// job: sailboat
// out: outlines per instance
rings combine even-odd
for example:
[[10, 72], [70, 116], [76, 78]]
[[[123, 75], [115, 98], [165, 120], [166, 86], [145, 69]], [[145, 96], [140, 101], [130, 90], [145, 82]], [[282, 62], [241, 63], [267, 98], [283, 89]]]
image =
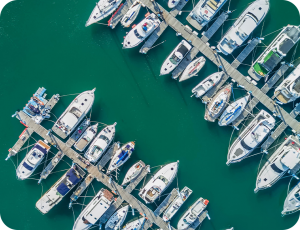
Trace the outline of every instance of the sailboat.
[[190, 63], [186, 68], [182, 74], [179, 79], [179, 82], [181, 82], [190, 78], [197, 75], [201, 69], [202, 69], [205, 64], [206, 60], [204, 57], [199, 57]]
[[110, 217], [105, 226], [105, 229], [117, 230], [121, 229], [121, 227], [125, 220], [129, 209], [129, 205], [126, 205], [118, 210]]
[[123, 179], [122, 185], [124, 185], [134, 180], [139, 176], [142, 171], [142, 170], [145, 166], [145, 165], [142, 161], [138, 161], [140, 162], [135, 163], [128, 171], [125, 176], [124, 181]]
[[135, 1], [130, 7], [126, 14], [124, 16], [121, 21], [121, 24], [125, 27], [129, 27], [137, 17], [139, 13], [141, 7], [141, 3], [139, 1]]

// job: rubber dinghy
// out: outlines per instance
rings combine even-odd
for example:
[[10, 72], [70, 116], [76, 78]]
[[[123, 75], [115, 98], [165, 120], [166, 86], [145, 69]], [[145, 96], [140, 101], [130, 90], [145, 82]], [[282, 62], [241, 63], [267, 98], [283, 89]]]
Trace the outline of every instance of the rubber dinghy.
[[142, 161], [138, 161], [140, 162], [135, 163], [128, 171], [125, 176], [124, 181], [123, 179], [122, 185], [124, 185], [130, 182], [131, 182], [137, 178], [142, 171], [142, 170], [145, 166], [145, 165]]
[[121, 227], [125, 220], [129, 209], [129, 205], [126, 205], [115, 212], [110, 218], [107, 222], [105, 226], [105, 229], [116, 230], [122, 229], [121, 228]]
[[181, 82], [190, 78], [197, 75], [201, 69], [202, 69], [206, 62], [206, 59], [203, 57], [199, 57], [190, 63], [186, 68], [182, 74], [179, 79], [179, 82]]
[[121, 21], [121, 23], [123, 26], [124, 27], [129, 27], [137, 17], [139, 13], [141, 7], [141, 3], [139, 1], [135, 1], [130, 7], [126, 14], [124, 16]]

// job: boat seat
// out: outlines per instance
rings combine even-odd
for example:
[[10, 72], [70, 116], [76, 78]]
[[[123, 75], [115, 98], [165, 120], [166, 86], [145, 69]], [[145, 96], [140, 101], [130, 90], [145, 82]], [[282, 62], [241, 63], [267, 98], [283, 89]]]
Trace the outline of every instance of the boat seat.
[[210, 1], [206, 4], [215, 11], [217, 10], [217, 7]]

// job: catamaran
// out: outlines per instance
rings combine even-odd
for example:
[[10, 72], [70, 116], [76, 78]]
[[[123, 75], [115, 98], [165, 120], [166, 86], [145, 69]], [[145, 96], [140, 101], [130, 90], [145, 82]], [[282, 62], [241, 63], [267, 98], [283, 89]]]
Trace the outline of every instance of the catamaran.
[[199, 57], [190, 63], [186, 68], [182, 74], [179, 79], [179, 82], [181, 82], [190, 78], [197, 75], [201, 69], [202, 69], [205, 64], [206, 60], [204, 57]]
[[138, 0], [136, 1], [132, 4], [127, 12], [124, 16], [121, 21], [121, 24], [125, 27], [129, 27], [137, 17], [139, 13], [141, 6], [141, 4]]
[[93, 139], [96, 136], [97, 132], [98, 123], [88, 128], [76, 142], [75, 141], [74, 148], [81, 152], [84, 151], [84, 150]]
[[121, 229], [121, 227], [125, 220], [129, 209], [129, 205], [126, 205], [115, 212], [110, 218], [107, 222], [105, 226], [105, 229], [117, 230]]
[[282, 213], [282, 215], [288, 215], [294, 213], [298, 211], [300, 211], [300, 182], [298, 182], [298, 183], [288, 194], [286, 198], [284, 203], [284, 207]]
[[142, 171], [142, 170], [145, 166], [144, 162], [140, 161], [136, 163], [128, 170], [128, 171], [125, 176], [124, 181], [123, 179], [122, 185], [124, 185], [128, 183], [133, 181], [134, 180], [139, 176]]

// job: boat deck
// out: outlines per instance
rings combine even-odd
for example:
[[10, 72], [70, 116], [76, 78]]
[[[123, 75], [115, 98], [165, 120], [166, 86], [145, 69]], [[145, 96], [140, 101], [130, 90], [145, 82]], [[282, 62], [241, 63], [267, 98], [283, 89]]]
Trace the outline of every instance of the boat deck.
[[88, 123], [87, 125], [87, 121], [90, 120], [86, 118], [86, 119], [83, 120], [78, 127], [82, 127], [80, 135], [78, 132], [75, 132], [79, 129], [78, 128], [76, 129], [66, 143], [69, 147], [72, 147], [75, 143], [81, 136], [86, 130], [89, 126], [90, 124]]
[[176, 189], [174, 188], [172, 191], [163, 201], [157, 208], [154, 212], [154, 214], [158, 216], [162, 214], [165, 210], [172, 202], [178, 195], [178, 193]]

